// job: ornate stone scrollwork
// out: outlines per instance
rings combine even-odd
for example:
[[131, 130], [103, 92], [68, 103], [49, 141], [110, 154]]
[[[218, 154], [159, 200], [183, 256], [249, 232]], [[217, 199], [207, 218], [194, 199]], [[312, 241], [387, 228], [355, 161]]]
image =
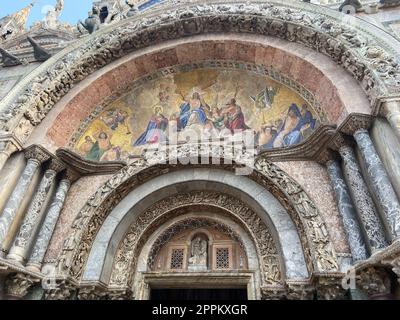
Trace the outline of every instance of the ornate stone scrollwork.
[[111, 275], [110, 284], [114, 286], [123, 286], [132, 284], [138, 256], [143, 245], [148, 237], [153, 225], [159, 225], [175, 210], [180, 210], [186, 206], [213, 206], [229, 212], [240, 221], [249, 229], [254, 240], [261, 260], [260, 264], [262, 275], [262, 282], [266, 285], [277, 285], [282, 284], [282, 268], [278, 257], [279, 255], [268, 228], [258, 215], [249, 208], [241, 201], [225, 194], [203, 191], [199, 191], [185, 194], [178, 194], [155, 203], [139, 216], [121, 242], [118, 250], [115, 256], [113, 270]]
[[[165, 41], [198, 34], [229, 32], [238, 33], [249, 33], [274, 36], [305, 45], [332, 58], [335, 62], [346, 69], [358, 80], [373, 102], [383, 96], [396, 95], [400, 81], [400, 67], [391, 51], [390, 43], [380, 37], [376, 37], [362, 27], [368, 28], [367, 24], [357, 23], [358, 28], [341, 22], [330, 13], [312, 12], [313, 7], [298, 3], [292, 3], [290, 8], [281, 3], [246, 3], [235, 1], [226, 1], [222, 3], [218, 1], [207, 3], [187, 3], [166, 5], [163, 11], [142, 18], [140, 14], [114, 25], [112, 30], [99, 30], [76, 47], [67, 48], [59, 60], [45, 63], [27, 78], [24, 86], [4, 100], [0, 107], [3, 111], [0, 117], [0, 131], [13, 132], [20, 122], [27, 120], [34, 126], [38, 125], [55, 104], [77, 83], [100, 68], [132, 51]], [[27, 127], [25, 133], [29, 136], [32, 128]]]
[[[85, 206], [81, 210], [72, 225], [69, 235], [64, 242], [64, 246], [57, 263], [59, 273], [69, 275], [77, 279], [81, 277], [84, 265], [87, 259], [96, 234], [109, 212], [134, 188], [150, 179], [179, 168], [179, 165], [159, 165], [155, 164], [150, 167], [144, 159], [135, 159], [130, 165], [124, 168], [103, 185], [94, 195], [90, 197]], [[312, 201], [299, 185], [276, 166], [261, 157], [256, 162], [254, 174], [248, 177], [264, 186], [278, 198], [291, 215], [299, 232], [305, 252], [306, 259], [311, 256], [315, 266], [309, 266], [310, 270], [329, 271], [338, 271], [337, 258], [324, 223]], [[229, 165], [213, 165], [214, 168], [233, 170], [235, 166]], [[227, 206], [229, 211], [229, 203], [219, 203], [222, 207]], [[161, 156], [162, 161], [169, 160]], [[191, 156], [188, 152], [185, 156]]]

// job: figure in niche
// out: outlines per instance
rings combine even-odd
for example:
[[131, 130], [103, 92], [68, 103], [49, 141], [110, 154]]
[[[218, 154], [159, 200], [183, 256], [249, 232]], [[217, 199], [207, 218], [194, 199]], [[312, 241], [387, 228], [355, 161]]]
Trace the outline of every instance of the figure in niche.
[[156, 106], [154, 109], [154, 113], [148, 124], [148, 125], [144, 133], [134, 142], [133, 146], [141, 146], [145, 144], [161, 143], [167, 141], [167, 137], [165, 131], [168, 126], [168, 120], [163, 114], [163, 108], [160, 106]]
[[207, 241], [203, 239], [199, 236], [198, 236], [192, 240], [191, 245], [191, 256], [189, 259], [189, 270], [206, 270], [207, 268]]
[[102, 131], [97, 135], [97, 139], [96, 141], [93, 145], [88, 154], [86, 155], [86, 159], [94, 161], [100, 161], [105, 152], [111, 149], [112, 147], [111, 143], [110, 142], [110, 138], [106, 132]]

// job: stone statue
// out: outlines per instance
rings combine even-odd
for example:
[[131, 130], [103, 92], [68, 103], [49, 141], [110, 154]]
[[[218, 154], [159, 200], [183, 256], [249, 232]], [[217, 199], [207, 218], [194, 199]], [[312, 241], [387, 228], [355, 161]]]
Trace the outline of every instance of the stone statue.
[[192, 240], [191, 247], [191, 256], [189, 260], [189, 270], [207, 270], [207, 241], [198, 236], [198, 237]]
[[45, 18], [45, 23], [46, 27], [53, 29], [58, 28], [56, 27], [60, 24], [59, 23], [58, 19], [64, 6], [64, 0], [57, 0], [56, 6], [48, 11]]
[[91, 34], [100, 28], [101, 21], [100, 20], [99, 13], [99, 9], [95, 6], [93, 6], [92, 11], [88, 13], [88, 18], [86, 18], [84, 24], [80, 19], [78, 22], [77, 27], [79, 31], [79, 32], [83, 33], [83, 31], [82, 27], [85, 29]]

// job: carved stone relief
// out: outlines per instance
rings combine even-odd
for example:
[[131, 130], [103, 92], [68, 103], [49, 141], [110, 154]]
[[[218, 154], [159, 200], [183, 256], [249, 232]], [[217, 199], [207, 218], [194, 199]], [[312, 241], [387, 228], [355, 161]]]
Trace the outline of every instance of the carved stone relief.
[[[131, 51], [164, 41], [198, 34], [224, 32], [251, 33], [275, 36], [305, 45], [332, 58], [335, 62], [349, 71], [360, 83], [373, 103], [381, 96], [395, 95], [400, 81], [400, 67], [396, 61], [389, 43], [367, 31], [367, 25], [360, 23], [357, 28], [335, 19], [327, 13], [313, 12], [314, 8], [303, 4], [292, 4], [291, 9], [280, 3], [246, 3], [231, 1], [203, 4], [176, 4], [165, 6], [162, 13], [149, 14], [145, 16], [138, 15], [116, 24], [112, 31], [101, 30], [81, 41], [80, 46], [66, 49], [58, 61], [46, 63], [41, 66], [24, 81], [15, 93], [6, 98], [0, 106], [3, 111], [0, 118], [0, 130], [12, 132], [19, 123], [28, 120], [31, 125], [35, 126], [39, 124], [54, 105], [77, 83], [95, 71]], [[28, 137], [33, 128], [26, 125], [24, 132]], [[24, 141], [26, 137], [17, 137]]]
[[[183, 207], [194, 206], [216, 207], [229, 212], [246, 226], [250, 231], [258, 249], [263, 277], [262, 281], [265, 285], [278, 284], [282, 282], [282, 269], [277, 250], [267, 226], [263, 222], [260, 217], [249, 208], [241, 201], [225, 194], [220, 194], [213, 192], [199, 191], [185, 194], [180, 194], [167, 198], [156, 203], [150, 207], [136, 219], [123, 239], [115, 256], [113, 271], [111, 276], [110, 285], [125, 286], [133, 281], [132, 277], [135, 270], [138, 257], [142, 246], [151, 232], [168, 219], [170, 219], [170, 215], [162, 216], [177, 209], [180, 214]], [[150, 256], [154, 256], [153, 252]]]
[[[135, 159], [132, 163], [116, 174], [91, 197], [78, 215], [71, 228], [70, 234], [65, 240], [63, 249], [57, 263], [59, 273], [67, 274], [78, 279], [81, 277], [84, 265], [87, 259], [96, 234], [109, 212], [131, 191], [137, 186], [150, 179], [168, 172], [179, 169], [179, 165], [149, 165], [145, 159]], [[267, 160], [260, 158], [256, 163], [254, 172], [250, 177], [275, 195], [291, 216], [298, 230], [303, 246], [306, 260], [309, 256], [309, 270], [316, 270], [328, 272], [338, 270], [337, 258], [333, 248], [325, 225], [317, 209], [310, 198], [295, 181], [290, 178], [281, 170]], [[212, 165], [221, 169], [234, 170], [235, 165]], [[159, 161], [166, 160], [162, 157], [154, 157]]]

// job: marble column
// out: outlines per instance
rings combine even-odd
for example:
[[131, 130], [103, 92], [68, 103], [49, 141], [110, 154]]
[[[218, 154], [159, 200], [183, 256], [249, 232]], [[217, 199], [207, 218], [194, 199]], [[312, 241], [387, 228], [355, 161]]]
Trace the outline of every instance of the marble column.
[[388, 101], [383, 104], [382, 108], [382, 112], [392, 127], [395, 133], [400, 140], [400, 101]]
[[60, 213], [66, 198], [71, 183], [69, 179], [64, 179], [60, 181], [60, 182], [53, 200], [51, 204], [45, 219], [41, 228], [35, 244], [27, 264], [27, 269], [39, 272], [46, 252], [57, 222]]
[[0, 243], [1, 245], [6, 236], [10, 226], [13, 221], [26, 192], [32, 180], [35, 173], [38, 169], [41, 161], [33, 157], [28, 159], [26, 166], [21, 176], [18, 181], [16, 186], [9, 199], [0, 217]]
[[57, 171], [62, 169], [63, 167], [62, 163], [54, 159], [53, 159], [49, 167], [45, 172], [43, 176], [38, 189], [35, 194], [20, 228], [7, 257], [7, 259], [11, 259], [22, 263], [26, 258], [30, 248], [37, 235], [37, 231], [39, 230], [46, 207], [47, 202], [54, 183]]
[[334, 191], [339, 211], [342, 217], [342, 219], [347, 236], [350, 248], [354, 261], [365, 260], [368, 256], [367, 248], [364, 240], [362, 231], [360, 227], [355, 208], [353, 206], [350, 194], [342, 173], [340, 165], [336, 160], [330, 160], [326, 162], [327, 169]]
[[384, 216], [382, 220], [392, 240], [400, 238], [400, 205], [397, 196], [389, 179], [383, 164], [377, 153], [368, 133], [367, 129], [359, 129], [354, 133], [354, 137], [361, 152], [362, 158], [365, 164], [370, 180], [372, 189], [378, 200], [383, 212]]
[[384, 248], [387, 244], [383, 228], [373, 201], [362, 175], [353, 149], [348, 145], [343, 145], [339, 148], [339, 152], [343, 160], [343, 171], [347, 180], [349, 188], [351, 192], [354, 204], [356, 208], [358, 215], [365, 237], [367, 246], [372, 254], [373, 253], [380, 249]]

